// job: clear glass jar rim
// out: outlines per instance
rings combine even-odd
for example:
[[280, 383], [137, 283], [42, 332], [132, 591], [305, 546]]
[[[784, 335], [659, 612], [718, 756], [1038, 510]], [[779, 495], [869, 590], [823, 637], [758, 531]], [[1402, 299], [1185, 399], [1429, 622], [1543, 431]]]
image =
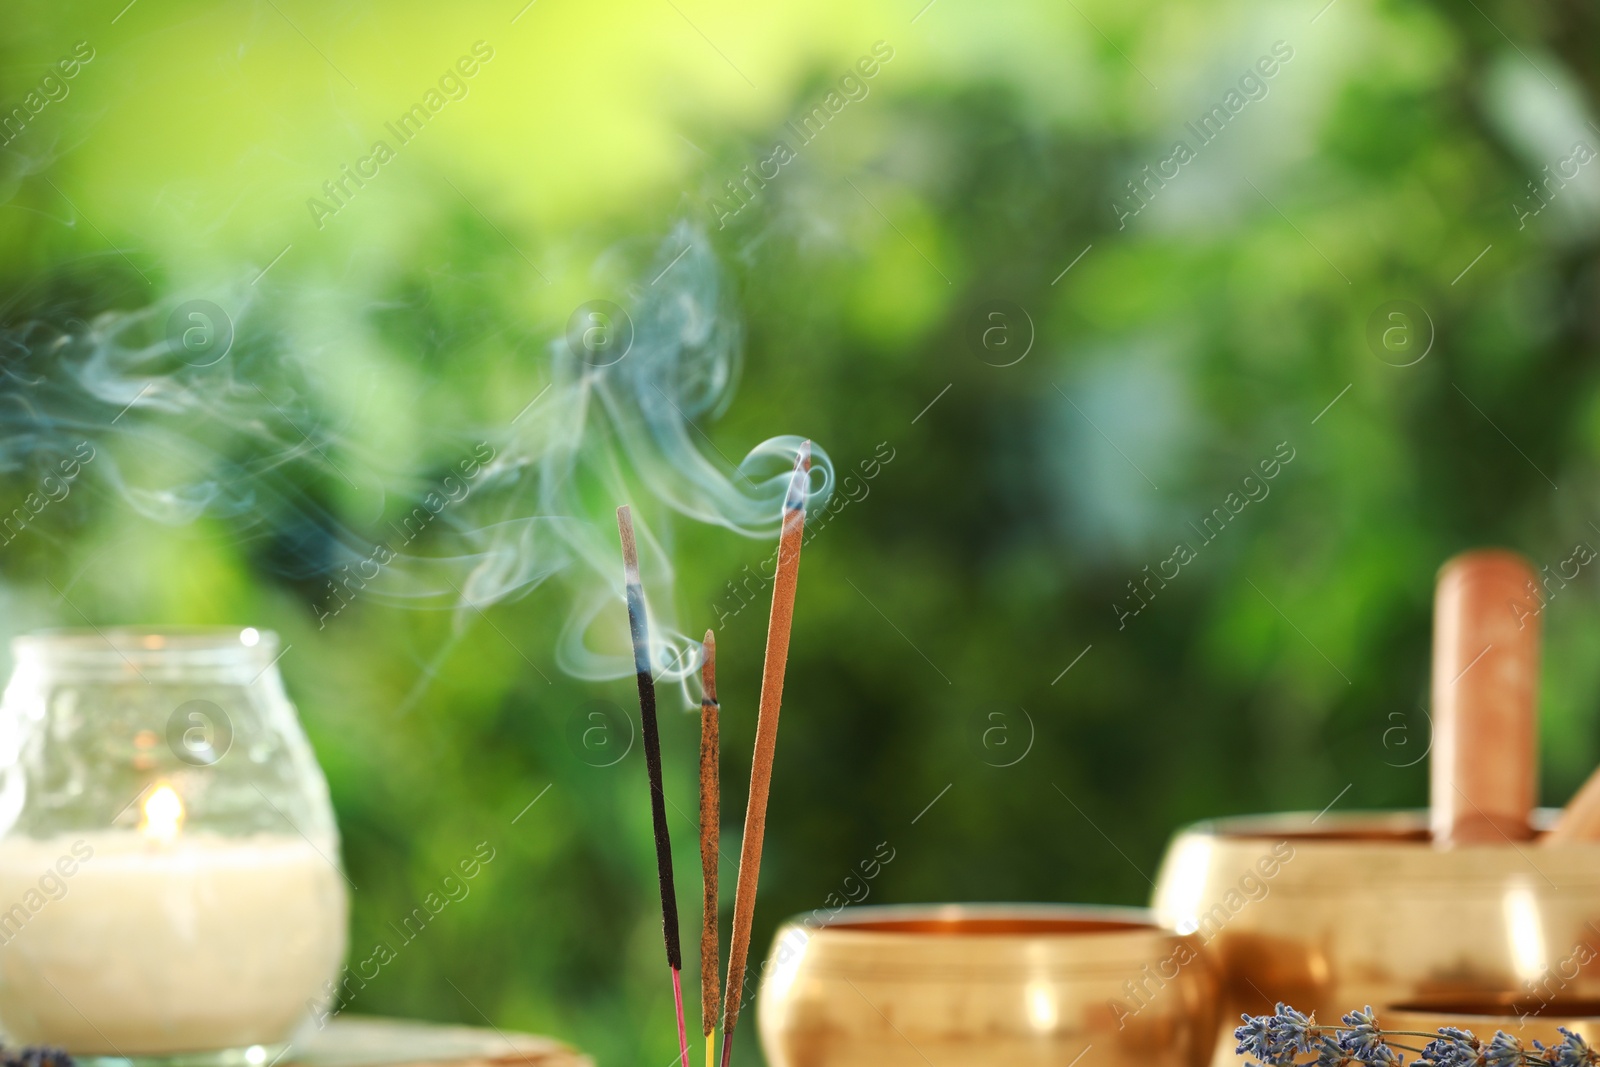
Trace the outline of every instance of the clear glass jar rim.
[[11, 645], [15, 658], [85, 661], [151, 661], [205, 663], [232, 663], [270, 660], [277, 652], [278, 640], [276, 632], [248, 627], [176, 627], [154, 628], [115, 626], [100, 628], [65, 628], [41, 630], [13, 638]]

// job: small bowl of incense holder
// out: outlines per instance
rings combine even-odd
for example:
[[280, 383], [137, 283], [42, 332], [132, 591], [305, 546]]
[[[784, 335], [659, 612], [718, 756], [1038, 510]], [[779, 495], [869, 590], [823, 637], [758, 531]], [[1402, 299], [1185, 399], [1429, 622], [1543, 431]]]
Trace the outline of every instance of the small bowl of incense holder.
[[979, 1067], [1076, 1064], [1085, 1067], [1202, 1067], [1210, 1058], [1218, 1026], [1218, 980], [1197, 939], [1160, 928], [1144, 910], [1089, 906], [955, 904], [848, 908], [821, 927], [793, 920], [779, 930], [760, 985], [759, 1027], [766, 1058], [775, 1067], [925, 1067], [929, 1062]]

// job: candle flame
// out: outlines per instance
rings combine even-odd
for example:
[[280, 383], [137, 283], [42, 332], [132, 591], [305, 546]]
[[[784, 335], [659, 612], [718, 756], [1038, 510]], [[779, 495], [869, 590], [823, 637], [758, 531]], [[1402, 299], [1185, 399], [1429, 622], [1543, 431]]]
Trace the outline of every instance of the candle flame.
[[170, 842], [175, 838], [185, 817], [185, 810], [181, 799], [170, 785], [163, 783], [152, 791], [143, 803], [143, 821], [139, 830], [148, 837], [163, 842]]

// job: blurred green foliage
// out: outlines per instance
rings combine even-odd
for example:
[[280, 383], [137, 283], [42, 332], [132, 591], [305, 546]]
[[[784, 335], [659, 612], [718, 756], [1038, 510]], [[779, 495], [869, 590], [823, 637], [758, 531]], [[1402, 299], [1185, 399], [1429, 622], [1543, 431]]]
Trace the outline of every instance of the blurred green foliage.
[[[305, 409], [426, 481], [487, 426], [504, 426], [547, 381], [547, 347], [580, 301], [609, 294], [617, 248], [632, 270], [681, 217], [707, 227], [745, 326], [743, 379], [726, 414], [700, 424], [707, 456], [739, 456], [773, 433], [805, 433], [826, 447], [842, 472], [894, 455], [806, 548], [755, 935], [761, 948], [783, 916], [820, 907], [881, 840], [897, 849], [869, 900], [1143, 901], [1173, 827], [1225, 812], [1424, 804], [1429, 613], [1434, 568], [1462, 547], [1505, 543], [1552, 567], [1579, 541], [1600, 544], [1596, 243], [1600, 166], [1532, 191], [1580, 143], [1599, 148], [1593, 7], [1354, 0], [1261, 4], [769, 4], [759, 13], [726, 2], [375, 4], [95, 4], [69, 9], [28, 0], [10, 11], [0, 88], [15, 101], [81, 39], [96, 56], [4, 151], [5, 324], [141, 308], [233, 278], [249, 304], [238, 343], [276, 348]], [[319, 631], [315, 576], [282, 577], [296, 515], [158, 526], [93, 477], [0, 553], [9, 625], [236, 622], [275, 627], [294, 648], [281, 663], [332, 785], [355, 895], [352, 953], [360, 956], [479, 840], [498, 854], [475, 888], [351, 1001], [350, 1009], [550, 1032], [615, 1063], [667, 1063], [673, 1051], [641, 756], [591, 767], [571, 741], [589, 700], [631, 707], [631, 680], [590, 684], [557, 673], [551, 651], [570, 604], [560, 585], [467, 619], [359, 602]], [[664, 528], [679, 570], [675, 605], [686, 629], [720, 625], [726, 858], [736, 856], [766, 614], [764, 599], [718, 623], [730, 590], [772, 547], [681, 520]], [[1559, 805], [1599, 758], [1600, 598], [1589, 572], [1562, 586], [1545, 611], [1544, 798]], [[478, 39], [496, 59], [340, 213], [318, 230], [304, 204]], [[1113, 205], [1278, 41], [1295, 56], [1124, 228]], [[881, 40], [895, 57], [723, 227], [712, 204]], [[696, 924], [694, 715], [663, 724], [686, 941]], [[1209, 544], [1192, 530], [1283, 443], [1295, 459]], [[972, 341], [993, 299], [1024, 309], [1035, 339], [1014, 366]], [[1197, 556], [1121, 626], [1116, 607], [1181, 541]], [[1396, 299], [1420, 307], [1398, 349], [1368, 344], [1373, 312]], [[329, 478], [306, 491], [339, 515], [366, 514], [374, 502]], [[129, 474], [160, 462], [103, 425], [95, 438]], [[747, 1014], [738, 1057], [755, 1062], [755, 1025]], [[11, 507], [31, 488], [24, 469], [8, 481]]]

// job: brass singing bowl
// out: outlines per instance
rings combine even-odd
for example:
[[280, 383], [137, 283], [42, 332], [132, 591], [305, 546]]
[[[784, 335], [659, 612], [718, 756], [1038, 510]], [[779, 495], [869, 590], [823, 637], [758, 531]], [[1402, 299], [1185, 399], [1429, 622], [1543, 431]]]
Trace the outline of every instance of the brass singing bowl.
[[[1241, 1013], [1266, 1014], [1281, 1000], [1330, 1024], [1355, 1007], [1477, 1001], [1484, 1005], [1514, 989], [1524, 998], [1538, 990], [1544, 1001], [1600, 1001], [1600, 947], [1600, 843], [1542, 847], [1536, 841], [1436, 849], [1429, 839], [1425, 812], [1299, 813], [1218, 820], [1181, 830], [1169, 847], [1159, 875], [1152, 909], [1161, 923], [1198, 937], [1221, 971], [1225, 1024], [1214, 1063], [1219, 1067], [1240, 1064], [1230, 1033]], [[1557, 812], [1537, 812], [1535, 826], [1547, 827]]]
[[1210, 1058], [1218, 1022], [1217, 979], [1195, 940], [1159, 928], [1143, 909], [1034, 905], [921, 905], [848, 908], [820, 928], [791, 921], [778, 931], [759, 991], [759, 1030], [770, 1067], [1012, 1067], [1047, 1064], [1059, 1067], [1202, 1067]]

